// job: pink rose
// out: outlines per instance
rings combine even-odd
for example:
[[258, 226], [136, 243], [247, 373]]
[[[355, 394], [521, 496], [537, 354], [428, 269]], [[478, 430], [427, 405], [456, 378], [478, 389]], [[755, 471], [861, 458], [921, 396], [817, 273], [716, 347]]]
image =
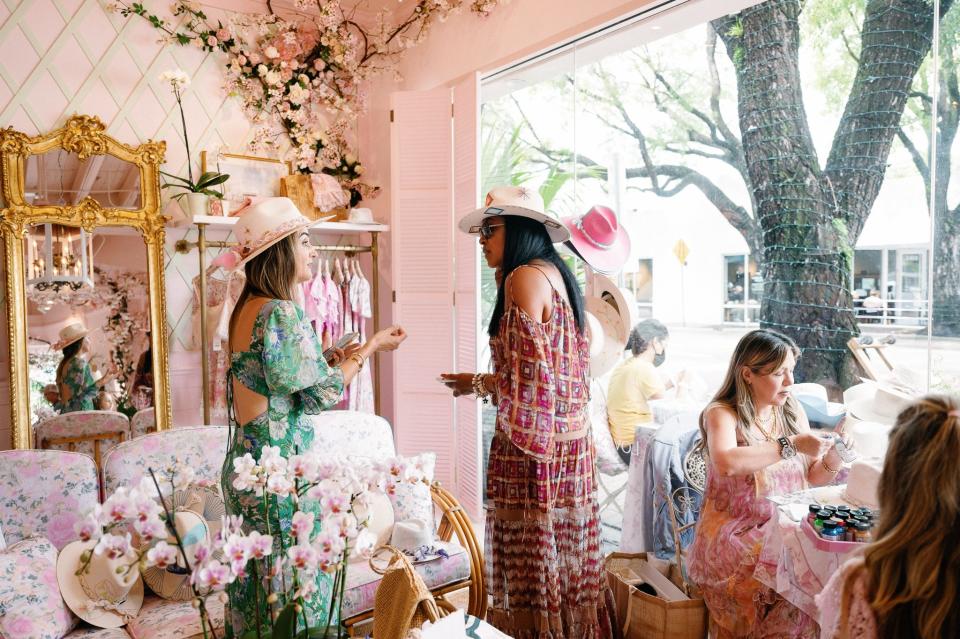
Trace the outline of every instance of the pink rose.
[[230, 33], [225, 29], [220, 29], [216, 32], [216, 36], [221, 42], [225, 42], [230, 39]]
[[206, 44], [211, 47], [216, 47], [218, 43], [218, 40], [215, 36], [211, 35], [209, 36], [208, 36], [206, 40]]

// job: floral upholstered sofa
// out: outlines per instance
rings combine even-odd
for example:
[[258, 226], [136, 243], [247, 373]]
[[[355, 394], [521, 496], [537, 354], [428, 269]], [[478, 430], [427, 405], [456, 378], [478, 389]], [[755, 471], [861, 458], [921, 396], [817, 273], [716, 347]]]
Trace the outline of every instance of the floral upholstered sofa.
[[[101, 485], [106, 496], [122, 485], [135, 485], [150, 469], [161, 470], [179, 463], [192, 467], [196, 480], [218, 486], [227, 444], [227, 428], [220, 426], [184, 427], [146, 435], [120, 444], [105, 454], [101, 478], [92, 458], [81, 453], [53, 450], [0, 451], [0, 544], [6, 543], [5, 555], [30, 538], [45, 537], [56, 552], [77, 538], [74, 525], [99, 502]], [[5, 608], [4, 589], [0, 585], [0, 609], [10, 617], [0, 624], [0, 634], [11, 638], [43, 636], [101, 639], [198, 639], [203, 636], [198, 615], [190, 602], [165, 600], [148, 592], [138, 616], [121, 629], [97, 629], [78, 621], [70, 612], [53, 614], [65, 608], [48, 570], [31, 571], [20, 557], [0, 563], [0, 580], [5, 579], [4, 567], [17, 572], [21, 590], [30, 589], [29, 595], [14, 593], [31, 604], [20, 622], [23, 633], [3, 631], [17, 612]], [[417, 565], [417, 569], [442, 606], [451, 608], [442, 595], [469, 587], [469, 613], [482, 618], [486, 607], [482, 555], [473, 530], [456, 500], [436, 483], [428, 490], [440, 539], [449, 540], [455, 535], [462, 552], [451, 552], [449, 557]], [[394, 449], [391, 427], [383, 418], [346, 411], [331, 411], [315, 418], [316, 439], [326, 448], [347, 456], [392, 456]], [[361, 561], [349, 565], [342, 617], [350, 630], [371, 617], [374, 597], [380, 577]], [[207, 601], [217, 628], [223, 625], [223, 604], [214, 597]], [[35, 627], [44, 612], [60, 630]]]

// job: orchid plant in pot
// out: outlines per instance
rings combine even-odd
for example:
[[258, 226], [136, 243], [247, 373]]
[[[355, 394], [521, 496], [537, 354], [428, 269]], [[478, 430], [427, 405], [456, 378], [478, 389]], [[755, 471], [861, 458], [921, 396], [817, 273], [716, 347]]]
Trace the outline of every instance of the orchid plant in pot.
[[[212, 621], [207, 600], [214, 595], [226, 601], [225, 588], [237, 580], [253, 579], [256, 595], [251, 616], [256, 619], [255, 628], [244, 628], [243, 639], [282, 639], [339, 638], [347, 636], [340, 622], [349, 556], [371, 557], [377, 538], [368, 528], [373, 493], [393, 494], [399, 484], [426, 481], [422, 457], [377, 460], [336, 458], [315, 449], [285, 458], [277, 447], [264, 446], [256, 460], [251, 453], [233, 459], [233, 488], [240, 494], [249, 494], [262, 512], [257, 514], [262, 522], [277, 518], [280, 501], [291, 500], [295, 508], [287, 530], [255, 530], [239, 516], [226, 516], [219, 532], [207, 541], [192, 545], [189, 553], [174, 524], [173, 499], [162, 491], [152, 471], [136, 488], [120, 487], [77, 525], [80, 540], [97, 542], [92, 552], [121, 558], [134, 549], [137, 558], [128, 569], [156, 567], [189, 573], [189, 581], [205, 639], [217, 639], [223, 635]], [[332, 578], [329, 602], [324, 601], [327, 622], [318, 624], [307, 617], [307, 601], [314, 603], [321, 573]], [[193, 482], [193, 470], [180, 465], [168, 471], [173, 489], [184, 490]], [[130, 530], [138, 536], [138, 548], [131, 540]], [[151, 491], [160, 496], [159, 504], [148, 496]]]
[[222, 199], [224, 194], [215, 188], [221, 185], [229, 179], [229, 175], [212, 171], [202, 173], [195, 181], [193, 175], [189, 140], [185, 115], [182, 102], [183, 93], [190, 84], [189, 76], [181, 68], [163, 72], [160, 76], [160, 81], [169, 84], [174, 95], [179, 110], [187, 158], [187, 178], [181, 177], [162, 171], [161, 174], [175, 182], [165, 182], [162, 188], [175, 188], [183, 190], [172, 197], [176, 200], [187, 199], [187, 212], [192, 216], [207, 214], [207, 204], [210, 197]]

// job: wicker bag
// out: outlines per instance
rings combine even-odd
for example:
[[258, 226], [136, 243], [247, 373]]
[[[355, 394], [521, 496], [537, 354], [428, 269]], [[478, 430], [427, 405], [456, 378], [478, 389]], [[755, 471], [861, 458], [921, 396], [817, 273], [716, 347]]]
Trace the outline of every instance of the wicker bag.
[[[420, 628], [425, 621], [435, 622], [441, 617], [441, 613], [432, 595], [410, 561], [403, 553], [393, 546], [381, 546], [370, 560], [371, 569], [383, 576], [375, 594], [374, 607], [373, 632], [376, 639], [404, 639], [412, 628]], [[386, 555], [390, 555], [385, 569], [378, 566], [376, 561]]]

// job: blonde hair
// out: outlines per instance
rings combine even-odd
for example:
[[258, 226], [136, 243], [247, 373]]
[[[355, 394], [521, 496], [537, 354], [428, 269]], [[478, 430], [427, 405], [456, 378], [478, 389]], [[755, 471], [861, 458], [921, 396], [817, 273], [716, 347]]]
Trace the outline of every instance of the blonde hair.
[[[932, 639], [955, 637], [960, 624], [960, 468], [956, 465], [960, 455], [960, 419], [957, 399], [946, 396], [929, 395], [915, 402], [901, 412], [891, 433], [878, 491], [881, 514], [874, 541], [865, 551], [864, 566], [869, 586], [870, 605], [876, 616], [879, 639], [914, 636]], [[841, 618], [845, 619], [849, 609], [847, 591], [857, 570], [845, 580]]]
[[[701, 414], [699, 420], [701, 439], [697, 449], [704, 454], [708, 453], [707, 435], [705, 423], [705, 415], [716, 406], [723, 406], [733, 411], [737, 419], [736, 433], [738, 441], [746, 440], [746, 432], [755, 421], [756, 412], [749, 386], [743, 376], [743, 369], [748, 368], [756, 374], [765, 375], [772, 373], [783, 364], [790, 352], [798, 360], [801, 352], [795, 342], [785, 335], [768, 329], [756, 329], [745, 334], [737, 344], [721, 387]], [[779, 422], [783, 427], [785, 436], [799, 433], [798, 424], [801, 409], [791, 394], [781, 409], [774, 408], [775, 414], [779, 412]]]

